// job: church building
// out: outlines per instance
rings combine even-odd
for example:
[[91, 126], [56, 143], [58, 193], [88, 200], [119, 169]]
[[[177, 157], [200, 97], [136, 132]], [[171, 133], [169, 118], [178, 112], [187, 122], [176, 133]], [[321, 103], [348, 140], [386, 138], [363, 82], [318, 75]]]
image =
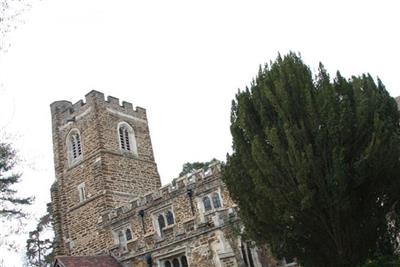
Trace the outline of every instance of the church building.
[[110, 96], [105, 99], [104, 94], [93, 90], [86, 95], [85, 101], [81, 100], [73, 104], [68, 101], [57, 101], [51, 104], [52, 125], [55, 169], [56, 180], [51, 189], [56, 244], [55, 251], [56, 259], [54, 266], [68, 267], [73, 266], [100, 266], [207, 267], [211, 266], [224, 267], [267, 267], [278, 266], [278, 262], [271, 258], [266, 248], [258, 248], [240, 237], [241, 225], [237, 213], [237, 207], [230, 198], [226, 187], [221, 179], [220, 165], [217, 160], [204, 169], [200, 169], [175, 179], [169, 184], [162, 186], [154, 157], [145, 108], [133, 108], [132, 104]]

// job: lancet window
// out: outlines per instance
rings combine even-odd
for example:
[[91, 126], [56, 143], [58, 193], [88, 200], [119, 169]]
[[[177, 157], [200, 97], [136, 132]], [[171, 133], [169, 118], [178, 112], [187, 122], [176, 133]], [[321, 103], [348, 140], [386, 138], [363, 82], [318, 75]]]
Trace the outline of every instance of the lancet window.
[[137, 149], [135, 135], [133, 129], [129, 124], [125, 122], [122, 122], [118, 124], [118, 136], [120, 149], [125, 152], [129, 152], [135, 154], [133, 155], [137, 155]]

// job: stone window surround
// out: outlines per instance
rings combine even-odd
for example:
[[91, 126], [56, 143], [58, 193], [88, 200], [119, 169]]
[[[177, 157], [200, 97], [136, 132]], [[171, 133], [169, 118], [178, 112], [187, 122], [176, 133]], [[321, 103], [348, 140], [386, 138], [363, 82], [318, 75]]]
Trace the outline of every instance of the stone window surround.
[[[133, 235], [133, 232], [131, 227], [127, 225], [122, 225], [124, 226], [121, 226], [112, 230], [112, 234], [114, 238], [114, 241], [117, 246], [120, 246], [121, 246], [122, 249], [123, 251], [127, 251], [127, 244], [128, 244], [137, 240], [138, 238]], [[129, 240], [127, 240], [126, 231], [128, 230], [128, 228], [131, 234], [131, 239]], [[123, 234], [124, 242], [122, 245], [122, 247], [120, 241], [120, 233], [122, 233]]]
[[[190, 266], [188, 264], [187, 256], [184, 254], [179, 255], [171, 256], [171, 257], [160, 260], [160, 262], [159, 266], [163, 267], [168, 266], [167, 263], [168, 262], [170, 263], [169, 267], [175, 267], [175, 265], [173, 263], [174, 260], [178, 260], [179, 264], [179, 267], [186, 267]], [[186, 266], [184, 265], [182, 259], [184, 256], [186, 260]]]
[[[119, 147], [120, 151], [124, 153], [130, 153], [134, 155], [134, 156], [138, 156], [137, 144], [136, 139], [135, 133], [133, 127], [128, 123], [124, 121], [122, 121], [118, 123], [117, 128], [117, 135]], [[120, 135], [120, 128], [122, 127], [126, 127], [128, 131], [128, 136], [130, 148], [130, 150], [123, 149], [122, 147]]]
[[[67, 155], [69, 166], [71, 167], [75, 165], [80, 162], [83, 158], [83, 143], [82, 136], [79, 130], [80, 129], [74, 128], [72, 129], [71, 129], [67, 135], [66, 140]], [[73, 154], [71, 139], [72, 135], [73, 135], [76, 134], [78, 135], [80, 144], [79, 143], [81, 153], [76, 157], [74, 159]]]
[[[168, 206], [153, 212], [152, 215], [153, 229], [154, 227], [155, 231], [159, 237], [162, 237], [162, 233], [161, 233], [159, 225], [158, 220], [159, 215], [162, 215], [164, 218], [165, 226], [163, 229], [163, 231], [174, 227], [176, 223], [176, 217], [172, 207], [172, 205]], [[173, 224], [168, 225], [167, 221], [166, 214], [169, 210], [171, 212], [173, 216], [174, 222]]]
[[[202, 215], [206, 215], [216, 211], [222, 209], [224, 205], [223, 206], [223, 201], [220, 188], [218, 188], [218, 189], [205, 194], [202, 194], [197, 197], [196, 198], [200, 214]], [[207, 211], [206, 211], [204, 206], [203, 199], [204, 197], [208, 197], [210, 201], [211, 206], [211, 210]], [[219, 195], [220, 207], [216, 208], [214, 207], [213, 194], [216, 193]]]
[[155, 256], [157, 264], [157, 266], [162, 267], [164, 267], [166, 261], [170, 261], [172, 267], [172, 260], [175, 258], [179, 258], [179, 263], [182, 264], [181, 259], [182, 256], [185, 256], [188, 263], [188, 266], [190, 266], [188, 261], [188, 257], [186, 251], [187, 250], [186, 246], [180, 246], [174, 249]]

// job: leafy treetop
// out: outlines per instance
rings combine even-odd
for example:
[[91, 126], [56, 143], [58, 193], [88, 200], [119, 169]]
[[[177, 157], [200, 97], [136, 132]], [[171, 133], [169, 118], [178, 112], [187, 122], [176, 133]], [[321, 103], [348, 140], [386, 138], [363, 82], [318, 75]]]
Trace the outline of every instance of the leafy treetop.
[[205, 162], [191, 162], [193, 163], [188, 162], [184, 164], [183, 165], [182, 170], [179, 175], [179, 177], [181, 177], [196, 170], [201, 169], [205, 169], [212, 163], [216, 161], [216, 160], [214, 157], [211, 161]]

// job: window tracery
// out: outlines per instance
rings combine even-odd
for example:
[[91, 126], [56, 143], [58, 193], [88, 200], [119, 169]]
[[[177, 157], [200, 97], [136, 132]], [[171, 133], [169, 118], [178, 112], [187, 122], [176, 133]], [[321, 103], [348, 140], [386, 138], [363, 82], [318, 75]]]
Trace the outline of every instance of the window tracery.
[[118, 136], [120, 149], [123, 151], [132, 153], [137, 156], [137, 148], [135, 136], [133, 128], [127, 123], [126, 122], [122, 122], [118, 124]]
[[160, 237], [164, 236], [163, 235], [163, 231], [167, 226], [171, 226], [175, 224], [175, 219], [174, 214], [172, 210], [172, 208], [168, 208], [153, 214], [153, 220], [155, 229]]
[[205, 212], [207, 212], [211, 210], [212, 210], [211, 202], [209, 196], [204, 196], [202, 202], [203, 200], [203, 204]]
[[216, 209], [221, 207], [221, 203], [219, 195], [216, 191], [214, 194], [213, 192], [212, 198], [214, 209]]
[[173, 214], [169, 209], [166, 213], [166, 216], [167, 224], [170, 225], [174, 224], [174, 218]]
[[67, 138], [67, 148], [68, 158], [70, 165], [74, 164], [80, 161], [81, 160], [83, 155], [82, 150], [82, 145], [80, 133], [78, 129], [72, 129], [68, 135]]
[[206, 213], [214, 211], [221, 208], [222, 207], [222, 203], [221, 196], [219, 190], [212, 192], [199, 198], [197, 198], [197, 201], [199, 206], [200, 212]]
[[187, 259], [185, 255], [181, 255], [183, 256], [174, 256], [170, 258], [166, 259], [161, 262], [163, 262], [162, 266], [165, 267], [188, 267], [188, 264]]
[[119, 247], [122, 251], [127, 251], [127, 244], [132, 241], [134, 240], [131, 228], [128, 226], [124, 226], [126, 227], [119, 228], [115, 230], [113, 230], [113, 233], [115, 242]]

